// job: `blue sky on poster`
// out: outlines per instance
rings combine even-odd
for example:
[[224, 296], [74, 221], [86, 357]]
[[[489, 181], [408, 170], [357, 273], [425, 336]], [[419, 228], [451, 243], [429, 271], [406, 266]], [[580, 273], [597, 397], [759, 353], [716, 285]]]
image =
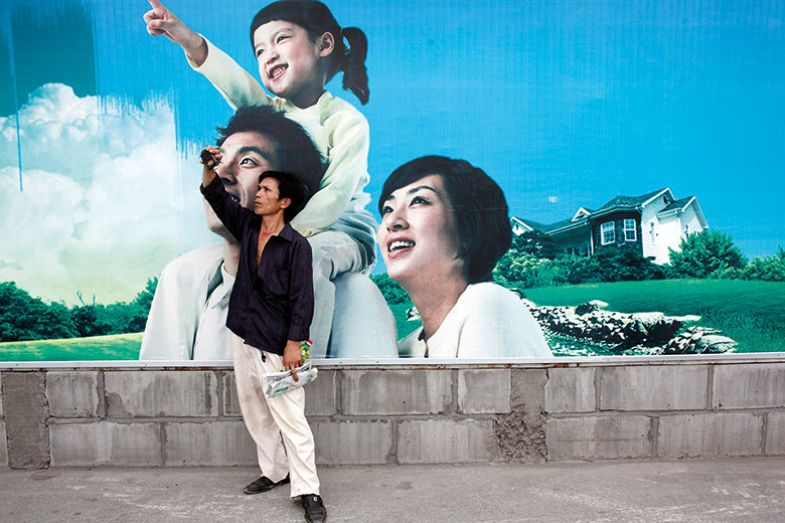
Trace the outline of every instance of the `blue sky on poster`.
[[[785, 241], [785, 224], [780, 211], [785, 189], [785, 81], [785, 2], [519, 2], [511, 0], [484, 3], [451, 1], [333, 1], [328, 3], [341, 24], [359, 26], [368, 34], [371, 102], [362, 108], [371, 125], [371, 193], [375, 199], [387, 173], [412, 157], [433, 153], [465, 158], [488, 171], [504, 188], [513, 214], [545, 223], [571, 216], [579, 206], [596, 207], [618, 194], [636, 195], [668, 185], [677, 197], [697, 195], [712, 228], [728, 233], [748, 256], [773, 254]], [[161, 259], [211, 238], [199, 229], [198, 164], [189, 163], [189, 149], [212, 138], [215, 125], [226, 121], [231, 111], [206, 80], [190, 70], [178, 48], [162, 38], [148, 37], [141, 19], [147, 2], [61, 0], [52, 2], [13, 1], [0, 14], [0, 53], [12, 59], [0, 61], [0, 116], [8, 117], [28, 103], [31, 92], [47, 81], [72, 86], [76, 98], [94, 102], [102, 138], [75, 159], [68, 156], [65, 131], [54, 145], [45, 133], [22, 140], [24, 165], [74, 178], [87, 191], [100, 192], [95, 175], [84, 181], [85, 165], [95, 174], [96, 159], [81, 163], [79, 158], [111, 154], [100, 149], [116, 135], [109, 127], [174, 129], [179, 152], [159, 150], [146, 163], [168, 183], [168, 191], [155, 191], [149, 183], [137, 188], [138, 201], [166, 201], [166, 224], [137, 224], [140, 230], [161, 230], [168, 246]], [[218, 13], [214, 2], [178, 0], [166, 4], [194, 28], [204, 33], [257, 76], [246, 28], [261, 2], [233, 1], [230, 13]], [[13, 117], [4, 121], [0, 156], [4, 199], [14, 198], [8, 179], [19, 177]], [[113, 161], [141, 150], [171, 147], [175, 137], [153, 141], [144, 132], [117, 150]], [[85, 196], [74, 196], [74, 209], [92, 218], [102, 211], [100, 205], [84, 206]], [[37, 110], [45, 114], [52, 103], [69, 97], [60, 90], [50, 90], [53, 99], [44, 102], [39, 92]], [[330, 89], [355, 104], [357, 100], [333, 81]], [[104, 117], [107, 100], [119, 110], [114, 118]], [[143, 265], [154, 275], [160, 259]], [[120, 218], [103, 228], [124, 227]], [[178, 211], [194, 213], [177, 221]]]

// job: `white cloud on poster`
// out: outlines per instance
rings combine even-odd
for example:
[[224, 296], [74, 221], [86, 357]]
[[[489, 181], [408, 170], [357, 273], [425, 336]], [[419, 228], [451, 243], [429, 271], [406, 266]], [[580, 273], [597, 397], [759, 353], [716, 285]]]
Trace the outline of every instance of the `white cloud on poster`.
[[559, 197], [554, 195], [550, 195], [547, 199], [550, 204], [555, 204], [559, 202], [560, 201]]
[[36, 297], [74, 304], [78, 293], [103, 303], [132, 299], [149, 278], [158, 274], [166, 262], [188, 248], [214, 239], [206, 230], [197, 186], [199, 178], [198, 162], [177, 151], [173, 110], [164, 103], [147, 103], [141, 107], [123, 106], [111, 100], [76, 96], [69, 86], [49, 83], [36, 90], [19, 110], [24, 190], [20, 192], [15, 117], [0, 117], [0, 237], [4, 238], [0, 256], [0, 281], [12, 281]]

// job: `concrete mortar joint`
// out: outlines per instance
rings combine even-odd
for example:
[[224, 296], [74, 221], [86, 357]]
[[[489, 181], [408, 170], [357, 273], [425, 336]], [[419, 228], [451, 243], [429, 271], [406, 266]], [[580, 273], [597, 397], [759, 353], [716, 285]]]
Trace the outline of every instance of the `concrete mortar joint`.
[[167, 460], [167, 441], [166, 422], [161, 422], [159, 425], [159, 435], [161, 443], [160, 447], [161, 449], [161, 464], [166, 466]]
[[107, 409], [105, 393], [105, 374], [103, 370], [98, 372], [97, 379], [96, 389], [97, 399], [97, 409], [96, 414], [99, 419], [107, 419]]
[[397, 420], [391, 420], [391, 436], [392, 440], [390, 445], [390, 449], [386, 458], [387, 463], [394, 464], [400, 464], [398, 461], [398, 447], [399, 429]]
[[342, 371], [336, 371], [334, 377], [334, 386], [335, 412], [335, 416], [339, 416], [344, 413], [343, 404], [343, 398], [342, 389], [344, 377]]
[[216, 389], [217, 411], [217, 416], [220, 418], [226, 415], [226, 410], [224, 390], [224, 381], [225, 371], [221, 370], [217, 370], [213, 372], [216, 382]]
[[650, 428], [648, 433], [647, 438], [650, 444], [650, 457], [655, 457], [657, 456], [659, 425], [659, 417], [652, 417], [650, 423]]

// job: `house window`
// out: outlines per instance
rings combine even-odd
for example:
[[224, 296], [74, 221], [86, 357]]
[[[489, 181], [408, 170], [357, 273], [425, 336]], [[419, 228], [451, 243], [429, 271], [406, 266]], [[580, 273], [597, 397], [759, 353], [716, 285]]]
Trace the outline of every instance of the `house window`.
[[633, 242], [637, 241], [637, 235], [636, 224], [634, 219], [625, 219], [623, 228], [624, 234], [624, 238], [626, 242]]
[[656, 237], [655, 232], [655, 224], [653, 220], [651, 223], [650, 221], [650, 232], [649, 230], [650, 235], [650, 239], [653, 243], [654, 242]]
[[689, 225], [687, 224], [686, 223], [683, 227], [685, 237], [689, 235]]
[[615, 234], [614, 221], [602, 223], [601, 226], [601, 244], [606, 245], [611, 244], [615, 242]]

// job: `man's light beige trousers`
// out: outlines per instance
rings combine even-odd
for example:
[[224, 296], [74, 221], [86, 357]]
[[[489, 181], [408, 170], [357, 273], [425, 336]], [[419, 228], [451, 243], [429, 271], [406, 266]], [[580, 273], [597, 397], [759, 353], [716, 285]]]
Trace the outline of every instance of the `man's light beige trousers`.
[[304, 413], [305, 393], [303, 386], [273, 398], [265, 398], [262, 388], [264, 375], [283, 370], [282, 356], [265, 352], [265, 361], [262, 360], [262, 351], [247, 345], [238, 337], [233, 335], [234, 370], [239, 402], [245, 424], [257, 447], [258, 462], [263, 475], [274, 482], [280, 481], [289, 473], [291, 482], [291, 497], [307, 494], [320, 494], [319, 483], [316, 471], [315, 460], [314, 438]]

